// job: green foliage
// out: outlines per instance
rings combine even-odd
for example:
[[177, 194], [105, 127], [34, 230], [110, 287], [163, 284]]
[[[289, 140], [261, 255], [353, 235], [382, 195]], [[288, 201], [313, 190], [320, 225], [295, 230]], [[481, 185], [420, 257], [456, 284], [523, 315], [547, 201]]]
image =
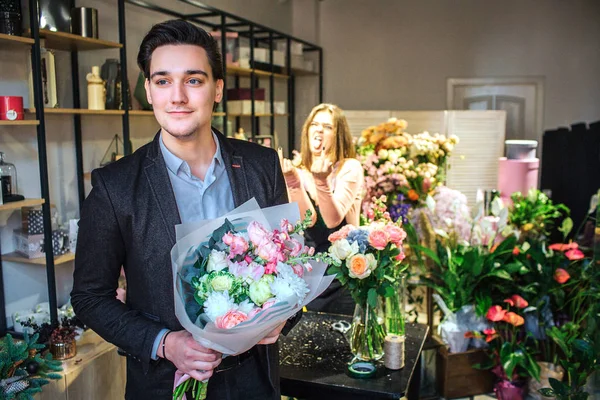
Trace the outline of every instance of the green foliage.
[[536, 239], [549, 238], [553, 230], [561, 219], [565, 219], [559, 229], [565, 238], [570, 231], [573, 224], [569, 217], [570, 211], [564, 204], [555, 204], [542, 192], [535, 189], [531, 189], [526, 196], [520, 192], [516, 192], [511, 195], [512, 204], [509, 214], [509, 222], [514, 226], [520, 230], [525, 237]]
[[61, 362], [53, 359], [49, 352], [43, 358], [38, 351], [45, 347], [37, 343], [38, 335], [36, 334], [30, 337], [26, 333], [22, 341], [14, 341], [11, 335], [7, 334], [0, 343], [0, 381], [3, 383], [0, 387], [0, 400], [19, 400], [32, 399], [34, 394], [42, 391], [42, 386], [48, 384], [50, 379], [61, 379], [61, 375], [56, 373], [62, 371]]
[[503, 286], [511, 279], [511, 275], [506, 269], [506, 261], [511, 255], [517, 239], [513, 237], [509, 237], [499, 244], [492, 253], [478, 247], [460, 245], [453, 249], [443, 246], [439, 240], [436, 241], [436, 251], [415, 244], [412, 248], [432, 260], [434, 264], [428, 276], [422, 278], [423, 282], [438, 293], [452, 312], [456, 312], [463, 306], [477, 303], [476, 298], [481, 299], [495, 290], [500, 292]]

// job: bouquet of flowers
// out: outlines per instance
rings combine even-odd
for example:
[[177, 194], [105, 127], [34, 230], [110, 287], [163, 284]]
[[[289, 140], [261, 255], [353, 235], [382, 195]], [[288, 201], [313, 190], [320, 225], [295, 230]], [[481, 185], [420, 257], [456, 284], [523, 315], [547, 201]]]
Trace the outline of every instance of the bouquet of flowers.
[[448, 158], [454, 147], [458, 142], [458, 138], [454, 135], [448, 138], [443, 135], [436, 134], [432, 135], [426, 132], [415, 135], [411, 135], [403, 131], [407, 125], [406, 121], [393, 118], [375, 127], [371, 127], [363, 131], [358, 142], [357, 152], [365, 170], [367, 193], [363, 207], [365, 212], [371, 207], [370, 200], [373, 196], [377, 198], [386, 194], [392, 216], [398, 219], [398, 207], [406, 202], [413, 206], [423, 204], [429, 192], [445, 181], [445, 170]]
[[385, 206], [385, 197], [374, 201], [374, 207], [368, 212], [363, 226], [357, 227], [348, 224], [329, 236], [332, 246], [328, 249], [332, 264], [327, 273], [335, 274], [342, 285], [347, 287], [357, 305], [350, 334], [351, 349], [355, 356], [364, 360], [374, 360], [382, 357], [385, 336], [389, 333], [404, 335], [403, 273], [407, 267], [400, 264], [404, 257], [402, 245], [407, 233], [401, 228], [401, 221], [393, 222]]
[[[295, 225], [288, 221], [299, 221], [297, 204], [288, 204], [261, 210], [253, 199], [225, 216], [214, 220], [177, 226], [177, 242], [171, 253], [174, 279], [175, 301], [176, 314], [181, 324], [203, 346], [221, 352], [224, 356], [244, 352], [251, 348], [276, 327], [292, 316], [329, 286], [334, 277], [324, 277], [326, 265], [318, 261], [313, 249], [305, 246], [300, 234], [309, 221], [309, 217]], [[173, 399], [181, 399], [190, 388], [196, 399], [203, 399], [206, 395], [207, 382], [199, 382], [179, 373]], [[279, 228], [272, 229], [273, 224]]]

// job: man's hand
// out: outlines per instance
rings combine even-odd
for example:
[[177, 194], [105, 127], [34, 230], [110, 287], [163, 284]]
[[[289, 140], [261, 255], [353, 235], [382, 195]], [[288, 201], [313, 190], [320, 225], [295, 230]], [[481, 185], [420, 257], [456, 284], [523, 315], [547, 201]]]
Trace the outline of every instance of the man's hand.
[[209, 378], [213, 375], [213, 371], [220, 363], [222, 359], [222, 354], [213, 350], [204, 347], [194, 340], [192, 336], [189, 332], [184, 330], [171, 332], [165, 339], [164, 354], [160, 348], [157, 354], [169, 360], [181, 371], [188, 374], [193, 378], [199, 381], [203, 381]]
[[258, 344], [264, 344], [264, 345], [276, 343], [278, 339], [281, 332], [287, 321], [284, 321], [260, 341]]

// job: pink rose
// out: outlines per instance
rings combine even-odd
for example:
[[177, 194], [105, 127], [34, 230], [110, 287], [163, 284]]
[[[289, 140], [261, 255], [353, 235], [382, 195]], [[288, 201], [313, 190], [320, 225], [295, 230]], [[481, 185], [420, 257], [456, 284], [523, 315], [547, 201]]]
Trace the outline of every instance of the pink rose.
[[349, 224], [347, 224], [341, 228], [337, 231], [328, 236], [328, 240], [332, 243], [339, 240], [344, 239], [345, 239], [350, 232], [354, 229], [355, 229], [353, 225]]
[[312, 265], [310, 263], [306, 263], [305, 262], [304, 267], [306, 270], [306, 271], [311, 272], [313, 269]]
[[257, 252], [258, 256], [264, 260], [270, 262], [276, 262], [280, 259], [281, 253], [279, 247], [275, 243], [271, 242], [267, 242], [262, 245], [258, 247]]
[[248, 319], [248, 315], [242, 312], [238, 311], [231, 310], [224, 315], [216, 318], [215, 325], [220, 329], [228, 329], [232, 328]]
[[248, 314], [248, 320], [252, 319], [257, 314], [261, 311], [262, 311], [262, 309], [258, 307], [254, 307]]
[[400, 262], [404, 260], [406, 256], [404, 252], [400, 252], [395, 258], [396, 261]]
[[264, 273], [268, 275], [273, 274], [277, 272], [277, 263], [275, 262], [270, 262], [265, 266], [265, 270]]
[[302, 243], [294, 239], [290, 240], [286, 242], [287, 247], [290, 251], [290, 256], [292, 257], [296, 257], [300, 255], [304, 249]]
[[276, 302], [276, 300], [275, 299], [271, 299], [264, 303], [263, 302], [262, 309], [263, 310], [265, 310], [273, 306]]
[[227, 232], [222, 238], [223, 243], [229, 246], [232, 244], [234, 235], [230, 232]]
[[302, 265], [298, 264], [295, 264], [291, 266], [293, 271], [297, 276], [302, 277], [303, 277], [304, 273], [304, 268]]
[[256, 246], [258, 247], [270, 241], [270, 236], [268, 231], [259, 223], [253, 220], [248, 226], [247, 230], [250, 241]]
[[389, 235], [389, 240], [398, 247], [402, 246], [402, 242], [406, 237], [406, 233], [403, 229], [398, 226], [394, 224], [389, 224], [384, 227], [385, 232]]
[[231, 242], [230, 247], [230, 251], [229, 258], [232, 258], [238, 255], [242, 255], [248, 251], [248, 244], [244, 238], [239, 236], [234, 235]]
[[383, 250], [387, 245], [389, 241], [389, 235], [384, 230], [380, 229], [376, 229], [371, 231], [369, 235], [368, 240], [369, 244], [374, 248], [378, 250]]

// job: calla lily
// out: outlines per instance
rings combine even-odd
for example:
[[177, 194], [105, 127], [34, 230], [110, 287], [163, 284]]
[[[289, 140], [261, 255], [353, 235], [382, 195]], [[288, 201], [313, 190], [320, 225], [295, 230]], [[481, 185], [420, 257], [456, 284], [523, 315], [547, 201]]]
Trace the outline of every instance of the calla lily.
[[571, 261], [583, 259], [585, 257], [583, 252], [580, 250], [576, 248], [575, 249], [571, 249], [565, 252], [565, 256]]
[[524, 318], [521, 316], [513, 312], [507, 312], [504, 317], [503, 320], [504, 321], [511, 324], [516, 327], [524, 324]]
[[496, 305], [490, 307], [486, 315], [486, 318], [490, 320], [495, 322], [503, 320], [504, 316], [505, 316], [507, 311], [503, 309], [500, 305]]
[[554, 278], [559, 284], [563, 284], [567, 282], [570, 278], [569, 274], [566, 270], [561, 268], [557, 268], [554, 273]]
[[549, 246], [549, 249], [557, 251], [565, 252], [565, 251], [573, 249], [578, 249], [578, 244], [575, 242], [571, 242], [566, 244], [560, 243], [556, 243]]
[[514, 302], [514, 306], [515, 306], [518, 308], [522, 309], [528, 306], [528, 302], [522, 297], [518, 295], [514, 295], [510, 297], [512, 298], [510, 299]]

